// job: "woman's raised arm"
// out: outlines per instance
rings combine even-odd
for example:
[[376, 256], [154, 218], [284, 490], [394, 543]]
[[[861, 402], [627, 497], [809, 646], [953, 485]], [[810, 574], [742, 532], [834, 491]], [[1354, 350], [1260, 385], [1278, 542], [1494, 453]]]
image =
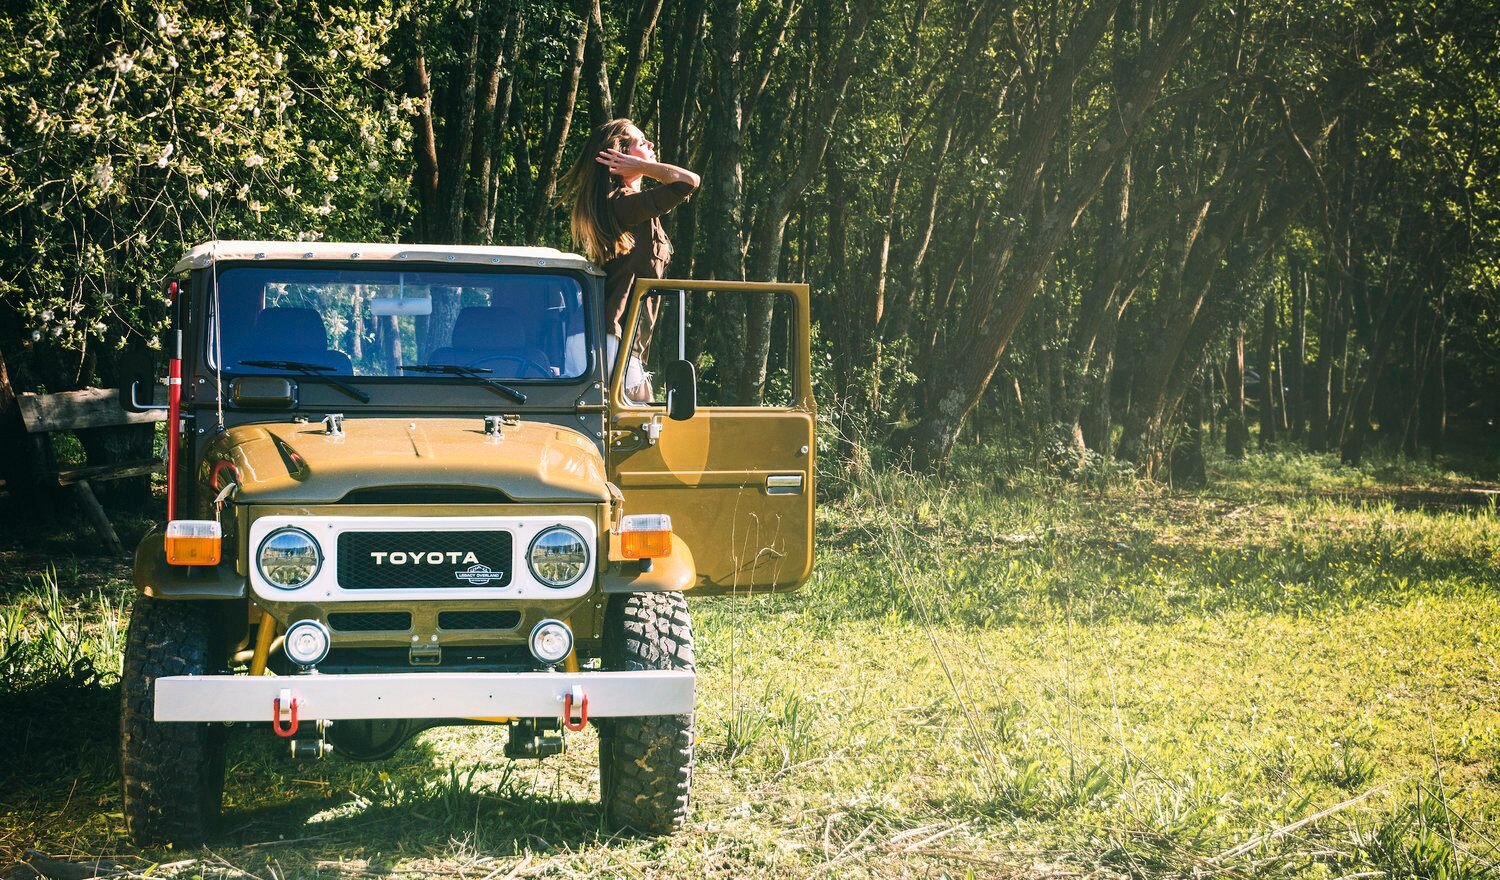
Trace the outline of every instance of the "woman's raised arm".
[[611, 173], [626, 178], [636, 175], [645, 176], [664, 184], [677, 183], [685, 183], [695, 190], [700, 184], [700, 177], [695, 173], [679, 166], [643, 159], [612, 148], [600, 152], [596, 161], [606, 166]]

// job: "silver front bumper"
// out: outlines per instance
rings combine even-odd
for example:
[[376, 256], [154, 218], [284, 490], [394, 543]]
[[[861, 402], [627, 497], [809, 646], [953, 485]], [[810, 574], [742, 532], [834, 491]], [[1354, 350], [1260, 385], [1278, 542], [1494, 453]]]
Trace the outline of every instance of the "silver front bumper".
[[292, 698], [296, 700], [301, 720], [533, 717], [563, 716], [565, 698], [572, 694], [575, 705], [586, 697], [589, 718], [692, 713], [695, 699], [695, 673], [688, 671], [636, 671], [564, 673], [435, 673], [274, 676], [171, 676], [155, 680], [155, 721], [211, 722], [270, 721], [276, 715], [278, 699], [283, 713]]

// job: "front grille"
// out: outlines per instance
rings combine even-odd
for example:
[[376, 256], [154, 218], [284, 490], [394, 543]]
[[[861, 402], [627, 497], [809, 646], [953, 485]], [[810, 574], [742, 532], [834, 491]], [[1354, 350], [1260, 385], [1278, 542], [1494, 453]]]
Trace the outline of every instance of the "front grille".
[[328, 614], [328, 622], [332, 629], [345, 632], [394, 631], [405, 631], [411, 628], [411, 615], [407, 612], [337, 612]]
[[512, 535], [507, 531], [343, 532], [338, 539], [338, 581], [344, 589], [357, 589], [506, 587], [512, 580]]
[[521, 620], [521, 614], [517, 611], [445, 611], [438, 614], [438, 624], [440, 629], [449, 630], [510, 630], [518, 626]]

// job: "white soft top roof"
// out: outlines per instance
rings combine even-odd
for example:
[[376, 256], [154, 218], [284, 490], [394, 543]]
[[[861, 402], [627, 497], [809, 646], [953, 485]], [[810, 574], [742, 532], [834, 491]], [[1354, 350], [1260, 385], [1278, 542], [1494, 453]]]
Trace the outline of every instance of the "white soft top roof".
[[582, 256], [544, 247], [529, 247], [372, 243], [219, 240], [200, 243], [191, 248], [174, 266], [174, 273], [209, 267], [213, 262], [270, 260], [386, 262], [451, 263], [517, 267], [561, 268], [578, 270], [598, 275], [603, 271]]

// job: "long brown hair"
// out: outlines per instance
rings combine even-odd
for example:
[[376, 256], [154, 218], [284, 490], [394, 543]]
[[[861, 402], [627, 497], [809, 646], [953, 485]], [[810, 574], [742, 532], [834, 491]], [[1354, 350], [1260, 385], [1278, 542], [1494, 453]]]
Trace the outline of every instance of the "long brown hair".
[[600, 264], [631, 249], [635, 244], [633, 235], [619, 227], [607, 200], [617, 180], [597, 159], [598, 154], [608, 148], [620, 149], [629, 138], [628, 129], [633, 123], [628, 119], [620, 118], [603, 123], [594, 130], [578, 158], [561, 182], [565, 200], [572, 200], [571, 225], [573, 238], [590, 260]]

